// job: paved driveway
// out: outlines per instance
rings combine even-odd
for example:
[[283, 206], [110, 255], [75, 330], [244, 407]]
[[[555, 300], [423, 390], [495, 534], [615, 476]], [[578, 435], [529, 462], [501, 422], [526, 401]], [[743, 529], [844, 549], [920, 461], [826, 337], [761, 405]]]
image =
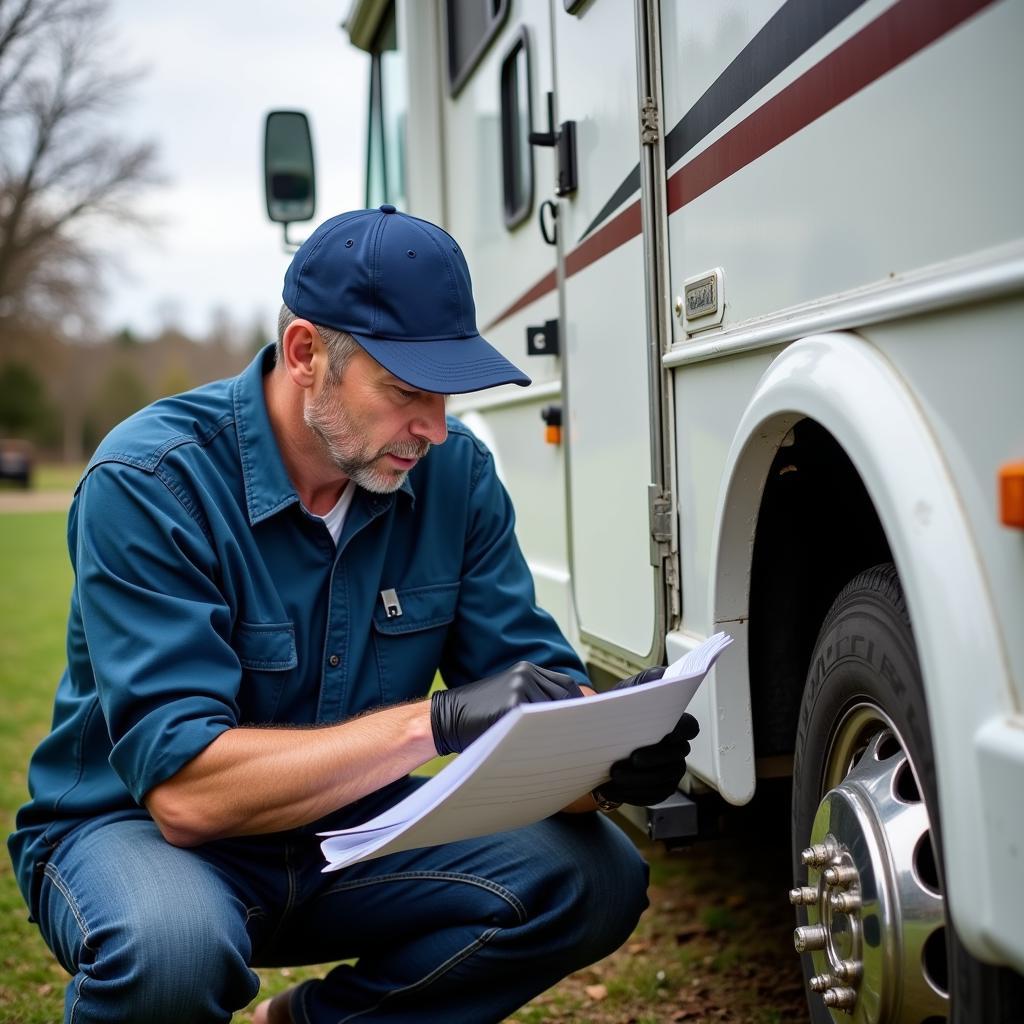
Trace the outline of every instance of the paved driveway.
[[26, 492], [2, 490], [0, 494], [0, 513], [19, 513], [66, 511], [70, 504], [72, 497], [72, 492], [55, 491], [30, 491]]

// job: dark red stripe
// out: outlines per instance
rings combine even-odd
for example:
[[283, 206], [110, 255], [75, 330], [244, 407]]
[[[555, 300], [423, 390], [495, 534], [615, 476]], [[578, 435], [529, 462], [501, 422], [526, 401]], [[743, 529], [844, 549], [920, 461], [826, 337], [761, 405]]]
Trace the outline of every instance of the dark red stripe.
[[669, 214], [678, 210], [804, 128], [995, 0], [902, 0], [745, 118], [706, 150], [669, 177], [667, 184], [667, 204]]
[[617, 215], [593, 235], [584, 241], [565, 258], [566, 276], [570, 277], [642, 232], [640, 201], [636, 200]]
[[482, 328], [482, 332], [485, 333], [501, 322], [554, 289], [557, 282], [555, 270], [552, 270], [542, 278], [526, 292], [518, 298], [515, 302]]
[[[746, 166], [993, 2], [989, 0], [901, 0], [756, 110], [708, 148], [667, 178], [668, 213], [673, 213]], [[572, 276], [642, 232], [640, 201], [635, 201], [566, 256], [566, 277]], [[555, 288], [556, 278], [553, 270], [484, 328], [488, 330]]]

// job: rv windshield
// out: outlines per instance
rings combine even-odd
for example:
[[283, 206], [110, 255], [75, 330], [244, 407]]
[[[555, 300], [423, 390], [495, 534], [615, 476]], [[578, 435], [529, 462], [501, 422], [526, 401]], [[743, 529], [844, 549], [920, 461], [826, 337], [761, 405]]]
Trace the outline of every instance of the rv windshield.
[[382, 23], [372, 51], [367, 157], [366, 200], [367, 208], [389, 203], [404, 210], [407, 202], [405, 179], [405, 141], [407, 106], [406, 64], [404, 54], [397, 48], [397, 28], [393, 6]]

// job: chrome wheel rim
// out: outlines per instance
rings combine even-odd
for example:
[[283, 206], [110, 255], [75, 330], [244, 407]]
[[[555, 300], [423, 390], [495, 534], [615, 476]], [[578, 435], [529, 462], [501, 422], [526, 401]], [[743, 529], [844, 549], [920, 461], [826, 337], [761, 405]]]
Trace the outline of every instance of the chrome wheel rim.
[[948, 968], [946, 960], [945, 905], [936, 867], [931, 824], [916, 770], [902, 736], [885, 713], [872, 703], [860, 703], [848, 709], [835, 728], [826, 757], [821, 799], [802, 860], [807, 869], [807, 881], [790, 892], [790, 902], [807, 907], [807, 925], [797, 928], [793, 938], [797, 951], [810, 953], [814, 971], [809, 985], [835, 1021], [853, 1021], [859, 1024], [939, 1024], [949, 1019]]

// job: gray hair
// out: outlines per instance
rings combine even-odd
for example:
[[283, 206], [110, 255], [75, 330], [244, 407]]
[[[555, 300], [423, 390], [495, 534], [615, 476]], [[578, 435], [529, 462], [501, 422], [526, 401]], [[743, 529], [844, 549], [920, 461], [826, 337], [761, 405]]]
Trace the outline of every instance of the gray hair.
[[[328, 355], [329, 374], [332, 382], [337, 382], [341, 377], [348, 363], [360, 347], [350, 334], [317, 324], [314, 325], [326, 348]], [[299, 318], [286, 304], [282, 304], [278, 319], [278, 332], [276, 348], [277, 364], [283, 363], [283, 339], [288, 326], [294, 321]]]

